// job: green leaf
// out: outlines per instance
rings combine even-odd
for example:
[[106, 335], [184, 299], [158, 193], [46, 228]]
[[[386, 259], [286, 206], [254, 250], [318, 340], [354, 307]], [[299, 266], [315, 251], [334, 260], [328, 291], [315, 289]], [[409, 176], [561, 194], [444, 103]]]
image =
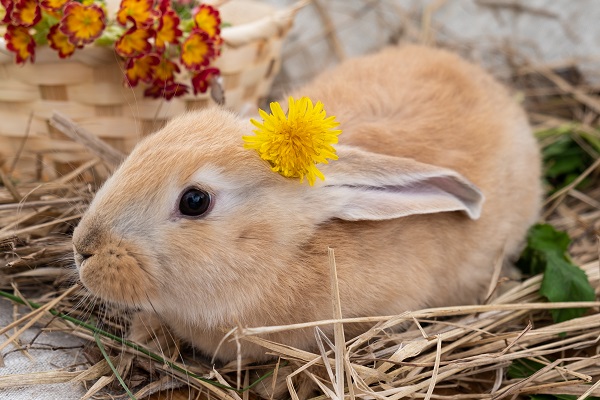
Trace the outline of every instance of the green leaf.
[[[550, 224], [536, 224], [529, 230], [527, 241], [527, 246], [517, 263], [518, 267], [527, 274], [532, 274], [544, 273], [544, 275], [539, 293], [547, 299], [552, 302], [595, 301], [595, 293], [585, 273], [578, 267], [571, 262], [567, 254], [567, 250], [571, 240], [566, 233], [555, 230]], [[561, 322], [582, 316], [586, 310], [579, 308], [551, 310], [552, 319], [556, 322]]]
[[578, 173], [573, 173], [573, 171], [581, 171], [585, 169], [586, 165], [585, 163], [579, 154], [570, 154], [566, 152], [561, 155], [559, 159], [552, 162], [547, 165], [546, 176], [550, 178], [558, 178], [562, 175], [574, 175], [578, 176]]
[[[510, 379], [524, 379], [529, 377], [544, 367], [546, 365], [529, 359], [515, 359], [508, 368], [507, 374]], [[561, 394], [552, 395], [546, 394], [532, 394], [527, 397], [531, 400], [576, 400], [578, 396]], [[588, 397], [589, 400], [600, 400], [598, 397]]]
[[[529, 395], [529, 399], [532, 400], [575, 400], [579, 397], [575, 395], [555, 394], [557, 395], [540, 394], [537, 394], [533, 395]], [[588, 397], [585, 399], [590, 400], [600, 400], [600, 398], [591, 396], [593, 397]]]
[[517, 359], [512, 362], [508, 368], [507, 373], [508, 377], [512, 379], [519, 379], [526, 378], [530, 376], [545, 366], [544, 364], [532, 360], [526, 359]]
[[193, 16], [192, 13], [192, 9], [190, 6], [181, 4], [177, 2], [172, 2], [171, 4], [178, 16], [179, 16], [181, 21], [191, 20]]
[[536, 224], [530, 228], [527, 238], [527, 246], [516, 264], [525, 274], [532, 275], [544, 272], [547, 262], [547, 253], [551, 253], [555, 252], [561, 254], [566, 253], [571, 240], [566, 233], [555, 230], [551, 225], [545, 224]]
[[[592, 157], [570, 136], [575, 135], [579, 136], [585, 141], [590, 142], [583, 133], [578, 133], [576, 127], [572, 126], [566, 126], [551, 130], [538, 132], [536, 136], [549, 138], [556, 137], [554, 141], [542, 149], [542, 153], [544, 164], [544, 178], [554, 191], [571, 183], [593, 162]], [[589, 181], [583, 180], [578, 187], [584, 186]]]
[[42, 15], [42, 19], [35, 26], [35, 31], [32, 35], [36, 44], [41, 45], [45, 45], [48, 43], [47, 36], [49, 32], [51, 27], [59, 23], [59, 19], [55, 17], [44, 12]]
[[108, 25], [104, 30], [99, 38], [94, 41], [94, 45], [104, 46], [108, 46], [112, 45], [122, 36], [125, 31], [125, 28], [120, 26], [114, 25]]
[[[580, 268], [563, 258], [557, 253], [547, 253], [547, 264], [539, 293], [552, 302], [587, 301], [595, 301], [595, 294], [594, 290], [591, 286], [586, 275]], [[555, 322], [561, 322], [582, 316], [587, 309], [577, 308], [571, 309], [561, 309], [551, 310], [552, 317]]]
[[556, 252], [562, 254], [566, 253], [571, 241], [567, 233], [556, 230], [552, 225], [546, 224], [537, 224], [532, 227], [528, 236], [528, 245], [533, 248], [539, 251], [548, 253], [549, 252]]

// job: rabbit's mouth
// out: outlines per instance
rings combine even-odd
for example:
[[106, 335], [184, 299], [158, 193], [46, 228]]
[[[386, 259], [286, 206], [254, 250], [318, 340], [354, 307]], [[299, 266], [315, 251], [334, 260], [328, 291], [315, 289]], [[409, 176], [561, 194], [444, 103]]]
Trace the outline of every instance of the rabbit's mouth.
[[131, 251], [121, 243], [117, 246], [109, 243], [94, 252], [82, 253], [75, 250], [75, 261], [81, 282], [91, 293], [103, 300], [130, 308], [137, 309], [150, 305], [151, 300], [156, 294], [156, 286], [149, 272], [143, 256], [135, 251]]

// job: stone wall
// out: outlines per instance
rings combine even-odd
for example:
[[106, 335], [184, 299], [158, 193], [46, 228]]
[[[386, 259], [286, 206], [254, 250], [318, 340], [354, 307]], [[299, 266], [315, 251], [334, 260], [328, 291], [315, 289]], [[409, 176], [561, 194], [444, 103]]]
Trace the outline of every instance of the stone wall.
[[[315, 0], [298, 13], [295, 26], [284, 49], [284, 65], [275, 92], [279, 93], [289, 85], [297, 85], [343, 58], [371, 52], [386, 45], [407, 41], [430, 43], [455, 49], [491, 69], [497, 76], [506, 77], [515, 66], [545, 64], [556, 65], [576, 64], [590, 83], [600, 83], [600, 3], [596, 0], [436, 0]], [[295, 0], [266, 0], [279, 7], [292, 4]]]

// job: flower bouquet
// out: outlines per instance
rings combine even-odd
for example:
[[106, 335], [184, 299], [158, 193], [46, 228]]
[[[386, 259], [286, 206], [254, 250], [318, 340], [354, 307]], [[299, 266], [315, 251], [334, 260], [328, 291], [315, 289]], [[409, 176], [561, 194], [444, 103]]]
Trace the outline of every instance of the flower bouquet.
[[80, 146], [67, 140], [48, 123], [53, 111], [59, 110], [74, 120], [78, 125], [123, 151], [128, 151], [142, 136], [158, 129], [172, 116], [187, 110], [205, 107], [213, 103], [223, 103], [228, 108], [239, 111], [249, 106], [254, 108], [258, 100], [266, 95], [280, 64], [280, 48], [298, 7], [279, 11], [256, 0], [231, 0], [215, 5], [193, 0], [52, 0], [0, 0], [0, 117], [3, 123], [0, 129], [0, 163], [12, 164], [11, 157], [18, 153], [18, 170], [35, 168], [40, 176], [40, 165], [52, 165], [57, 171], [43, 171], [48, 177], [68, 171], [71, 166], [61, 171], [58, 166], [68, 164], [76, 165], [89, 158]]

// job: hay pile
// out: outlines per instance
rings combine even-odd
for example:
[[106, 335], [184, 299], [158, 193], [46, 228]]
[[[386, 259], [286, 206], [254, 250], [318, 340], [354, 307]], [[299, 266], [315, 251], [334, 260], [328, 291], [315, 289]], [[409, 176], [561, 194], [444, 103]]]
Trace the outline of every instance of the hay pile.
[[[563, 303], [547, 304], [538, 293], [542, 277], [534, 276], [497, 295], [508, 282], [500, 277], [490, 283], [489, 299], [483, 305], [419, 310], [395, 316], [350, 320], [340, 319], [339, 311], [330, 321], [313, 323], [322, 352], [313, 354], [266, 341], [258, 337], [260, 333], [304, 327], [296, 326], [237, 329], [231, 333], [233, 339], [258, 343], [280, 358], [276, 364], [259, 367], [234, 363], [215, 369], [205, 360], [195, 357], [189, 352], [157, 355], [122, 341], [128, 323], [118, 311], [94, 304], [81, 304], [82, 292], [73, 279], [69, 233], [92, 197], [97, 184], [98, 168], [111, 169], [120, 156], [99, 144], [85, 140], [85, 134], [58, 117], [55, 122], [88, 146], [95, 157], [71, 173], [51, 182], [14, 182], [6, 165], [0, 172], [0, 290], [13, 294], [12, 301], [30, 304], [14, 323], [0, 328], [3, 337], [2, 350], [10, 343], [25, 352], [33, 343], [19, 342], [19, 336], [34, 322], [49, 330], [61, 330], [88, 340], [85, 365], [76, 370], [62, 370], [13, 376], [0, 376], [0, 390], [23, 385], [73, 381], [85, 384], [89, 394], [101, 398], [128, 397], [117, 381], [114, 367], [136, 398], [194, 398], [241, 399], [269, 397], [272, 388], [270, 372], [283, 381], [284, 373], [294, 372], [287, 382], [292, 398], [302, 398], [306, 382], [311, 382], [323, 398], [397, 399], [406, 397], [432, 399], [498, 399], [507, 398], [582, 399], [600, 395], [600, 302], [583, 304]], [[569, 184], [548, 197], [544, 219], [572, 236], [571, 255], [586, 273], [597, 294], [600, 288], [599, 244], [600, 222], [600, 155], [592, 143], [600, 142], [597, 125], [600, 112], [600, 98], [594, 90], [573, 79], [576, 67], [570, 65], [552, 69], [548, 67], [516, 69], [513, 84], [522, 93], [536, 131], [542, 131], [541, 144], [545, 149], [568, 136], [590, 158], [582, 172]], [[592, 307], [583, 317], [557, 324], [552, 323], [548, 308]], [[371, 320], [375, 326], [369, 331], [345, 344], [342, 325]], [[332, 342], [320, 335], [317, 326], [334, 323], [337, 332]], [[249, 390], [237, 391], [230, 389], [247, 387], [260, 376], [267, 378]], [[105, 330], [94, 335], [83, 322], [91, 322]], [[392, 328], [400, 324], [409, 325], [403, 333], [393, 333]], [[332, 273], [332, 297], [336, 302], [335, 277]]]

